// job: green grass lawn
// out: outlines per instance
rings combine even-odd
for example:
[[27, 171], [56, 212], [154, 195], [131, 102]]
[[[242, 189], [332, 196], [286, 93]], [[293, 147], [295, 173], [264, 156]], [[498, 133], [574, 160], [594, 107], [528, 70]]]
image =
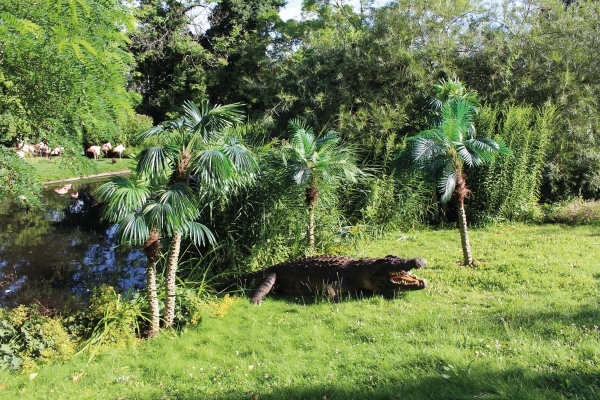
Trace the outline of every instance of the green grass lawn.
[[128, 349], [113, 349], [90, 360], [84, 355], [33, 371], [13, 373], [0, 372], [0, 398], [55, 399], [453, 399], [600, 399], [600, 227], [584, 227], [509, 225], [471, 231], [472, 248], [480, 266], [471, 269], [459, 266], [462, 255], [457, 230], [401, 232], [348, 251], [353, 256], [381, 256], [392, 254], [408, 257], [424, 256], [430, 264], [416, 274], [427, 279], [431, 287], [422, 291], [406, 293], [392, 300], [379, 297], [345, 298], [335, 305], [317, 296], [280, 298], [269, 296], [260, 308], [241, 297], [223, 317], [206, 316], [200, 325], [179, 335], [165, 334]]
[[[62, 157], [54, 157], [49, 159], [45, 157], [33, 157], [25, 159], [27, 163], [34, 167], [43, 182], [56, 181], [75, 177], [79, 177], [79, 173], [68, 168], [68, 167]], [[113, 172], [117, 172], [125, 170], [135, 170], [135, 160], [127, 158], [121, 159], [115, 159], [114, 164], [112, 159], [102, 158], [98, 160], [90, 160], [83, 173], [83, 177]]]

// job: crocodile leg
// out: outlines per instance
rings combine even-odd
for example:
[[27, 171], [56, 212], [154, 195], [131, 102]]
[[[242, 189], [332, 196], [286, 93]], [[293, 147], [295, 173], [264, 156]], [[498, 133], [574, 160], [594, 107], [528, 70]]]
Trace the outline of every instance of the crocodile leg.
[[341, 279], [337, 281], [335, 281], [331, 284], [327, 285], [326, 290], [329, 299], [333, 301], [334, 303], [338, 303], [340, 299], [340, 293], [341, 295], [343, 289], [345, 289], [345, 285], [344, 287]]
[[267, 295], [274, 285], [276, 280], [276, 273], [270, 273], [265, 280], [255, 292], [251, 300], [255, 305], [259, 305], [263, 303], [263, 298]]

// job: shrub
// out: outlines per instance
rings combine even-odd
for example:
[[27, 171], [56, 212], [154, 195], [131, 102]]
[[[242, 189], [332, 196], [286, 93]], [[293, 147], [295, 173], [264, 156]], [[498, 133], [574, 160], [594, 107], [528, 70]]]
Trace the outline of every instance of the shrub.
[[594, 224], [600, 224], [600, 201], [586, 201], [580, 198], [576, 198], [571, 201], [544, 206], [544, 220], [547, 222], [551, 222], [564, 223], [573, 225]]
[[89, 316], [94, 327], [80, 352], [87, 350], [98, 350], [104, 347], [124, 346], [132, 342], [141, 335], [140, 322], [147, 319], [142, 312], [145, 304], [143, 298], [136, 292], [124, 297], [117, 293], [112, 286], [103, 285], [95, 289], [90, 300], [89, 311]]
[[75, 352], [75, 343], [71, 341], [68, 334], [58, 318], [41, 315], [38, 309], [34, 307], [27, 307], [22, 305], [13, 309], [0, 309], [0, 368], [16, 370], [21, 368], [30, 369], [34, 366], [36, 362], [46, 363], [59, 360], [63, 360]]
[[483, 223], [502, 220], [521, 221], [534, 220], [539, 213], [538, 208], [544, 163], [557, 115], [556, 107], [548, 105], [536, 111], [531, 107], [509, 105], [501, 109], [485, 107], [481, 110], [477, 124], [478, 133], [482, 136], [494, 138], [500, 136], [511, 150], [513, 154], [499, 157], [470, 177], [474, 197], [470, 204], [470, 217], [474, 223]]

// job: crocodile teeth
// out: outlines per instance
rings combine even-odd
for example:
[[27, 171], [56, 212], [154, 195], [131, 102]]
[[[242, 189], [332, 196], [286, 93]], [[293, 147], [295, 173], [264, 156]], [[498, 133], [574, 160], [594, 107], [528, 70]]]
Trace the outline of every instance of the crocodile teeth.
[[390, 281], [395, 284], [405, 286], [411, 286], [426, 287], [426, 283], [415, 276], [411, 274], [404, 271], [398, 272], [389, 272]]

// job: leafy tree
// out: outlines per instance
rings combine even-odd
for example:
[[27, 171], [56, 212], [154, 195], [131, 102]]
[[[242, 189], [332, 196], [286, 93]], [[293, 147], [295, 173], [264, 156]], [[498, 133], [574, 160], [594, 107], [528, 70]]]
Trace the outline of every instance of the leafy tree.
[[[13, 147], [19, 141], [27, 141], [31, 144], [44, 140], [50, 147], [64, 146], [66, 151], [60, 162], [80, 173], [86, 170], [86, 164], [82, 156], [82, 142], [98, 142], [111, 139], [120, 130], [120, 125], [132, 115], [135, 98], [126, 88], [126, 80], [134, 60], [126, 50], [127, 37], [126, 31], [133, 28], [133, 21], [127, 7], [118, 1], [94, 0], [60, 1], [40, 0], [24, 1], [8, 0], [0, 4], [0, 146]], [[4, 176], [12, 180], [6, 184], [20, 186], [29, 179], [33, 188], [36, 180], [22, 162], [14, 158], [4, 158], [8, 163], [1, 166]], [[11, 191], [8, 196], [19, 199], [22, 193]]]
[[[208, 101], [204, 101], [200, 107], [191, 102], [185, 102], [183, 116], [175, 120], [168, 121], [154, 127], [138, 136], [140, 140], [155, 136], [161, 139], [164, 144], [149, 148], [140, 153], [137, 169], [139, 173], [149, 177], [151, 182], [160, 182], [160, 187], [168, 193], [173, 193], [178, 202], [171, 210], [179, 215], [177, 223], [168, 223], [161, 231], [173, 239], [168, 258], [166, 274], [166, 300], [164, 314], [164, 326], [171, 326], [174, 320], [176, 277], [181, 241], [186, 234], [198, 244], [204, 243], [207, 237], [210, 244], [215, 244], [212, 235], [205, 226], [194, 222], [199, 216], [200, 212], [197, 202], [206, 199], [216, 193], [229, 191], [241, 184], [258, 168], [256, 160], [250, 150], [236, 138], [224, 133], [227, 128], [242, 122], [241, 104], [218, 105], [211, 107]], [[166, 217], [155, 220], [163, 224], [168, 221]]]
[[341, 146], [341, 136], [336, 131], [329, 131], [320, 137], [316, 137], [311, 127], [302, 120], [296, 119], [289, 122], [289, 140], [283, 145], [283, 161], [297, 185], [305, 186], [305, 196], [306, 204], [309, 210], [309, 217], [308, 234], [310, 252], [314, 251], [315, 243], [315, 213], [321, 185], [336, 186], [343, 181], [357, 182], [364, 174], [355, 164], [353, 152], [350, 148]]
[[209, 71], [207, 85], [212, 101], [220, 103], [243, 102], [253, 109], [261, 112], [276, 86], [272, 80], [271, 69], [273, 62], [269, 54], [280, 19], [279, 10], [286, 2], [282, 0], [220, 0], [212, 9], [208, 19], [210, 26], [203, 35], [200, 41], [216, 62], [212, 63], [207, 67]]
[[142, 101], [138, 108], [138, 112], [152, 116], [156, 124], [177, 114], [179, 105], [188, 100], [199, 102], [206, 97], [206, 66], [213, 63], [212, 57], [199, 42], [204, 29], [196, 20], [198, 16], [201, 21], [203, 13], [207, 13], [210, 1], [196, 0], [140, 0], [134, 10], [140, 24], [131, 36], [130, 49], [135, 56], [137, 66], [131, 82], [132, 86], [142, 97]]
[[133, 113], [133, 98], [126, 88], [126, 77], [130, 72], [133, 59], [126, 49], [127, 38], [126, 30], [133, 29], [133, 20], [128, 7], [117, 1], [91, 0], [66, 1], [33, 0], [28, 2], [13, 1], [3, 2], [0, 19], [0, 75], [6, 95], [13, 99], [9, 102], [0, 102], [0, 115], [7, 116], [2, 133], [4, 141], [18, 137], [32, 141], [47, 140], [49, 145], [58, 145], [61, 139], [84, 140], [90, 142], [110, 139], [119, 129], [120, 123]]
[[[455, 195], [459, 214], [458, 219], [463, 255], [463, 263], [468, 266], [474, 263], [469, 240], [465, 207], [465, 201], [471, 193], [466, 184], [464, 167], [476, 167], [493, 160], [496, 153], [509, 151], [502, 144], [488, 138], [479, 138], [475, 137], [474, 118], [478, 109], [473, 95], [460, 88], [461, 84], [457, 81], [448, 81], [439, 86], [439, 94], [443, 96], [440, 114], [440, 121], [434, 128], [423, 131], [413, 138], [413, 159], [423, 171], [438, 179], [438, 187], [441, 192], [441, 202], [447, 202]], [[452, 90], [444, 91], [449, 86], [458, 86]]]
[[34, 170], [30, 165], [18, 156], [16, 152], [3, 146], [0, 146], [0, 198], [5, 201], [10, 200], [18, 201], [22, 205], [37, 208], [41, 208], [41, 192], [39, 182]]
[[462, 42], [461, 48], [451, 60], [457, 74], [464, 78], [465, 83], [479, 92], [482, 100], [488, 105], [518, 104], [540, 110], [548, 102], [557, 106], [559, 115], [545, 160], [542, 201], [553, 201], [581, 195], [587, 198], [600, 198], [600, 149], [598, 138], [600, 123], [598, 108], [598, 97], [600, 77], [600, 66], [595, 56], [598, 52], [597, 27], [600, 22], [600, 2], [591, 0], [572, 2], [564, 2], [552, 0], [539, 0], [522, 2], [493, 2], [488, 4], [484, 13], [469, 22], [469, 28], [457, 43]]

